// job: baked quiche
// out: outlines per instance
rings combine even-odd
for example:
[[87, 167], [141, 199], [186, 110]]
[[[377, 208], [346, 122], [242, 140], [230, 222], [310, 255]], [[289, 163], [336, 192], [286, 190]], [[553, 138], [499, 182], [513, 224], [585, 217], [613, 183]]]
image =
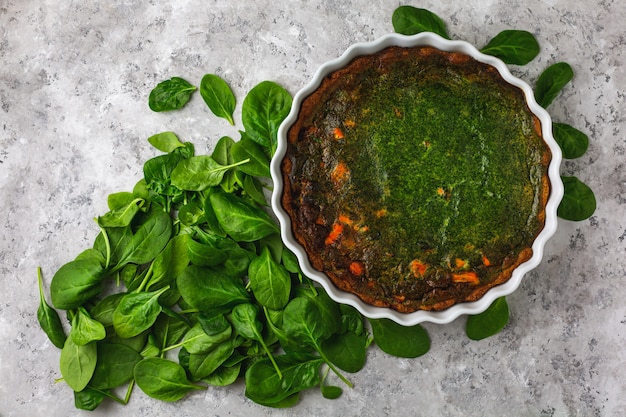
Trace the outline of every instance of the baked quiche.
[[422, 310], [441, 310], [458, 303], [477, 300], [489, 289], [510, 279], [513, 270], [532, 256], [532, 243], [545, 225], [545, 208], [550, 190], [547, 170], [552, 155], [542, 137], [540, 121], [529, 109], [522, 90], [506, 82], [495, 68], [459, 52], [447, 52], [429, 46], [411, 47], [390, 46], [377, 53], [359, 57], [325, 77], [317, 89], [303, 100], [297, 118], [287, 132], [287, 149], [281, 164], [284, 185], [281, 204], [291, 220], [293, 234], [306, 252], [313, 267], [327, 275], [336, 286], [361, 298], [368, 304], [407, 313]]

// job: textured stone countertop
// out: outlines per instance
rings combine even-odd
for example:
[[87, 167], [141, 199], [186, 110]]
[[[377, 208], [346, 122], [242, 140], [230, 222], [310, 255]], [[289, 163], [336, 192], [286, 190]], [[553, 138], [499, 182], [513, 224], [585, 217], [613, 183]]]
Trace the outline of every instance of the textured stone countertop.
[[[325, 400], [317, 389], [305, 392], [295, 409], [268, 410], [245, 399], [242, 383], [195, 393], [175, 404], [159, 402], [136, 390], [127, 407], [110, 402], [91, 413], [74, 410], [72, 391], [63, 383], [57, 383], [59, 352], [39, 329], [35, 312], [38, 304], [37, 267], [41, 266], [47, 286], [55, 271], [91, 244], [98, 231], [92, 219], [106, 211], [106, 198], [109, 193], [129, 190], [142, 175], [143, 162], [159, 153], [146, 142], [149, 136], [169, 129], [196, 145], [197, 153], [208, 153], [218, 138], [226, 134], [238, 138], [237, 130], [208, 113], [198, 94], [183, 112], [157, 114], [149, 110], [146, 97], [157, 82], [179, 75], [197, 85], [204, 73], [215, 73], [227, 80], [240, 101], [256, 83], [273, 79], [294, 94], [308, 82], [319, 65], [340, 55], [351, 43], [372, 40], [392, 30], [391, 13], [402, 2], [357, 0], [255, 1], [212, 0], [118, 1], [0, 0], [0, 286], [0, 417], [133, 416], [402, 416], [626, 416], [626, 131], [625, 2], [618, 0], [484, 0], [408, 2], [435, 12], [444, 19], [452, 37], [481, 45], [504, 29], [523, 29], [534, 33], [543, 49], [537, 59], [524, 67], [511, 67], [514, 74], [533, 84], [542, 70], [559, 60], [569, 62], [577, 75], [548, 109], [554, 120], [569, 123], [588, 133], [591, 145], [584, 157], [563, 163], [561, 173], [577, 176], [595, 190], [599, 208], [590, 219], [579, 222], [559, 221], [558, 233], [548, 242], [543, 263], [525, 277], [519, 289], [508, 298], [512, 318], [502, 333], [481, 341], [470, 341], [464, 334], [464, 317], [446, 325], [424, 324], [432, 339], [431, 351], [418, 359], [397, 359], [372, 346], [364, 369], [350, 376], [355, 386], [337, 400]], [[234, 118], [240, 120], [240, 103]]]

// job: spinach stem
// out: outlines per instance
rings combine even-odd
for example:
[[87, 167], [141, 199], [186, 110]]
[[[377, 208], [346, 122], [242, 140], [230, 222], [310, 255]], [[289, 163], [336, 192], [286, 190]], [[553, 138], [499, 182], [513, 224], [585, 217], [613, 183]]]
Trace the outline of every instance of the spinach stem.
[[106, 250], [106, 254], [105, 269], [108, 269], [110, 265], [111, 259], [111, 248], [109, 238], [107, 233], [105, 229], [104, 228], [99, 226], [105, 243]]
[[345, 383], [348, 387], [353, 388], [354, 386], [349, 380], [342, 375], [339, 371], [326, 356], [321, 349], [321, 347], [316, 343], [315, 349], [319, 352], [320, 356], [331, 370]]

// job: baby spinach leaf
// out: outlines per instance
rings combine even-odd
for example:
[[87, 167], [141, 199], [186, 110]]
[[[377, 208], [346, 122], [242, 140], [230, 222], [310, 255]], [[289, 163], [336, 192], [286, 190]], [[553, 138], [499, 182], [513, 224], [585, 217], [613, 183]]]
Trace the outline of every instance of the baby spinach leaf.
[[69, 262], [62, 266], [55, 274], [51, 282], [50, 291], [52, 303], [55, 307], [60, 309], [69, 310], [77, 308], [100, 293], [102, 289], [102, 282], [105, 275], [105, 272], [100, 262], [95, 259], [82, 259]]
[[548, 67], [539, 77], [536, 83], [535, 90], [535, 98], [539, 105], [546, 108], [551, 104], [554, 99], [563, 88], [574, 76], [573, 70], [570, 65], [564, 62], [559, 62]]
[[106, 331], [104, 325], [96, 320], [92, 319], [87, 311], [82, 306], [78, 308], [77, 312], [72, 319], [72, 328], [70, 335], [76, 345], [85, 345], [91, 342], [102, 340], [106, 337]]
[[234, 340], [229, 339], [216, 346], [215, 348], [208, 352], [202, 353], [191, 353], [189, 356], [189, 362], [188, 367], [194, 381], [198, 381], [208, 377], [216, 370], [233, 354], [235, 347]]
[[272, 353], [265, 342], [262, 334], [263, 326], [258, 317], [259, 310], [257, 306], [249, 303], [241, 304], [234, 307], [232, 312], [231, 319], [237, 333], [247, 339], [256, 341], [260, 344], [275, 368], [279, 378], [283, 378], [281, 372], [275, 361]]
[[158, 289], [164, 286], [174, 286], [176, 277], [182, 273], [189, 263], [188, 250], [188, 241], [191, 238], [187, 235], [175, 235], [168, 243], [164, 249], [156, 256], [152, 263], [152, 275], [146, 287], [148, 289]]
[[168, 350], [179, 347], [184, 347], [190, 354], [200, 354], [209, 352], [215, 348], [216, 346], [229, 339], [232, 334], [232, 328], [230, 325], [219, 332], [211, 335], [207, 334], [199, 323], [196, 323], [185, 335], [179, 344], [172, 345], [167, 348]]
[[154, 324], [162, 310], [162, 306], [159, 303], [159, 296], [169, 289], [169, 287], [165, 287], [161, 289], [153, 292], [127, 293], [120, 301], [113, 315], [113, 323], [116, 333], [122, 338], [130, 338], [138, 335], [147, 330]]
[[391, 355], [404, 358], [414, 358], [426, 354], [430, 348], [430, 339], [426, 331], [421, 325], [409, 326], [403, 326], [388, 319], [369, 319], [372, 329], [373, 337], [375, 342], [382, 351]]
[[321, 391], [324, 398], [329, 399], [336, 399], [340, 397], [343, 393], [343, 389], [341, 387], [335, 386], [322, 385], [321, 387]]
[[160, 133], [156, 134], [148, 138], [148, 142], [154, 147], [159, 150], [166, 153], [170, 153], [177, 149], [185, 146], [179, 139], [175, 133], [170, 131]]
[[584, 133], [569, 125], [562, 123], [555, 123], [553, 125], [553, 137], [560, 147], [563, 153], [563, 157], [566, 159], [573, 159], [578, 158], [585, 154], [588, 148], [589, 142], [588, 136]]
[[333, 325], [323, 320], [319, 310], [314, 302], [309, 297], [296, 297], [290, 301], [284, 310], [283, 319], [283, 330], [293, 338], [314, 348], [319, 348], [321, 342], [331, 336], [332, 330], [328, 327]]
[[102, 323], [105, 327], [113, 325], [113, 314], [122, 297], [126, 294], [123, 293], [116, 293], [107, 296], [101, 300], [91, 309], [89, 313], [92, 318]]
[[212, 386], [221, 387], [230, 385], [234, 383], [238, 378], [241, 372], [242, 365], [243, 364], [239, 363], [231, 366], [221, 366], [212, 373], [206, 377], [202, 378], [202, 381]]
[[277, 374], [273, 364], [269, 359], [262, 359], [255, 362], [248, 368], [245, 374], [246, 387], [245, 392], [246, 397], [258, 403], [266, 405], [276, 404], [303, 390], [319, 385], [320, 381], [319, 368], [324, 361], [320, 358], [310, 355], [302, 355], [286, 354], [275, 357], [276, 362], [282, 373], [282, 378]]
[[192, 384], [187, 378], [184, 368], [179, 364], [167, 359], [159, 358], [146, 358], [139, 362], [134, 368], [134, 377], [137, 385], [144, 393], [153, 398], [168, 402], [174, 402], [179, 400], [192, 390], [201, 390], [206, 389], [206, 386]]
[[177, 286], [184, 300], [195, 308], [201, 311], [211, 311], [217, 314], [230, 311], [235, 305], [249, 301], [249, 295], [240, 279], [232, 277], [215, 270], [208, 268], [190, 265], [185, 270], [177, 279]]
[[540, 50], [539, 44], [533, 34], [529, 32], [520, 30], [504, 30], [490, 40], [488, 44], [479, 51], [485, 54], [494, 56], [500, 59], [507, 64], [520, 65], [525, 65], [534, 59], [538, 54]]
[[74, 391], [81, 391], [86, 387], [93, 375], [97, 361], [97, 346], [95, 342], [84, 345], [79, 345], [75, 344], [72, 337], [68, 337], [66, 340], [60, 356], [60, 370], [64, 380]]
[[92, 388], [105, 389], [114, 388], [129, 382], [133, 377], [133, 370], [135, 365], [142, 360], [142, 356], [135, 350], [125, 345], [117, 343], [98, 343], [97, 348], [97, 363], [92, 377], [89, 384]]
[[466, 333], [469, 338], [473, 340], [480, 340], [495, 335], [505, 327], [509, 320], [509, 311], [508, 304], [505, 297], [500, 297], [493, 302], [485, 311], [479, 314], [468, 316], [466, 326]]
[[368, 344], [367, 335], [363, 334], [359, 335], [350, 331], [340, 334], [335, 334], [330, 338], [326, 340], [322, 343], [322, 349], [330, 361], [342, 370], [353, 373], [357, 372], [363, 368], [365, 364]]
[[124, 265], [131, 263], [142, 265], [151, 262], [164, 248], [170, 240], [172, 233], [172, 222], [168, 213], [159, 210], [155, 210], [150, 213], [147, 220], [142, 224], [132, 236], [129, 242], [124, 246], [117, 269]]
[[270, 177], [270, 161], [262, 147], [252, 140], [243, 138], [239, 141], [234, 143], [230, 149], [231, 154], [234, 161], [241, 161], [248, 160], [249, 162], [238, 167], [239, 170], [249, 175], [261, 177]]
[[44, 294], [43, 287], [41, 268], [38, 268], [37, 270], [40, 299], [39, 308], [38, 306], [37, 315], [38, 321], [42, 329], [48, 337], [48, 338], [57, 348], [62, 349], [65, 343], [66, 335], [62, 323], [58, 314], [46, 301]]
[[74, 391], [74, 404], [77, 409], [89, 411], [93, 411], [103, 402], [106, 397], [100, 390], [94, 389], [88, 387], [79, 392]]
[[228, 257], [227, 252], [210, 245], [206, 245], [189, 238], [187, 241], [187, 256], [191, 263], [198, 266], [213, 266], [222, 264]]
[[309, 298], [314, 303], [322, 318], [322, 321], [326, 324], [328, 336], [339, 331], [341, 326], [341, 311], [338, 304], [331, 299], [323, 288], [319, 287], [315, 287], [315, 291], [310, 291], [312, 290], [308, 287], [301, 286], [296, 289], [296, 296], [303, 296]]
[[596, 198], [591, 188], [574, 176], [561, 176], [564, 186], [564, 196], [557, 210], [557, 215], [564, 219], [574, 221], [582, 221], [592, 216], [596, 208]]
[[214, 210], [217, 219], [222, 228], [232, 239], [242, 242], [252, 242], [274, 233], [278, 233], [279, 230], [276, 224], [266, 212], [259, 208], [253, 207], [240, 197], [233, 194], [221, 193], [214, 193], [210, 195], [210, 201]]
[[148, 102], [151, 110], [156, 112], [160, 112], [181, 109], [190, 99], [192, 94], [197, 88], [182, 78], [178, 77], [173, 77], [170, 79], [159, 83], [150, 93]]
[[289, 113], [292, 102], [292, 97], [282, 86], [270, 81], [263, 81], [252, 89], [245, 98], [242, 107], [242, 120], [247, 137], [264, 147], [268, 151], [269, 155], [273, 155], [277, 146], [277, 134], [279, 126]]
[[411, 6], [400, 6], [394, 10], [392, 17], [392, 22], [395, 32], [406, 35], [414, 35], [423, 32], [432, 32], [437, 34], [446, 39], [450, 39], [444, 21], [437, 15], [425, 9], [418, 8]]
[[232, 158], [230, 150], [236, 142], [232, 138], [225, 136], [219, 139], [215, 146], [211, 156], [218, 164], [223, 165], [228, 165], [234, 162]]
[[142, 198], [136, 198], [125, 205], [110, 211], [104, 215], [97, 218], [97, 222], [100, 227], [124, 227], [130, 225], [135, 216], [143, 206], [146, 201]]
[[253, 260], [250, 264], [248, 274], [251, 288], [255, 297], [261, 305], [273, 310], [279, 310], [284, 308], [289, 301], [291, 290], [291, 278], [289, 272], [280, 264], [273, 259], [269, 249], [267, 247], [262, 250], [261, 255]]
[[358, 335], [362, 335], [366, 332], [364, 323], [364, 319], [362, 315], [353, 307], [349, 305], [345, 304], [340, 304], [339, 306], [341, 313], [341, 325], [339, 331], [341, 333], [352, 332]]
[[232, 125], [234, 125], [233, 115], [236, 103], [235, 97], [232, 91], [226, 82], [221, 78], [214, 74], [207, 74], [202, 77], [200, 87], [200, 93], [203, 99], [211, 111], [217, 116], [225, 119]]
[[250, 160], [244, 160], [228, 165], [220, 165], [211, 157], [207, 155], [199, 155], [188, 159], [182, 160], [171, 173], [171, 184], [182, 190], [193, 191], [202, 191], [210, 187], [216, 186], [220, 184], [225, 173], [229, 170], [237, 166], [246, 164]]

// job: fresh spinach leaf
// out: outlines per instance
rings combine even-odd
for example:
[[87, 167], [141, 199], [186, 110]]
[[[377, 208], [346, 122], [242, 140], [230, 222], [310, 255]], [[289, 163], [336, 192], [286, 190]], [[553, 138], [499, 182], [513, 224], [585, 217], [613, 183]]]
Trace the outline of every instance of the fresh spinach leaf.
[[468, 316], [466, 326], [466, 333], [469, 338], [473, 340], [480, 340], [495, 335], [505, 327], [509, 320], [509, 308], [505, 297], [500, 297], [493, 302], [485, 311], [479, 314]]
[[559, 62], [548, 67], [539, 77], [535, 86], [535, 98], [539, 105], [545, 108], [549, 106], [566, 84], [570, 82], [574, 75], [573, 70], [570, 65], [564, 62]]
[[260, 177], [270, 177], [270, 161], [262, 147], [252, 140], [243, 138], [239, 141], [234, 143], [230, 149], [231, 154], [234, 161], [247, 161], [249, 162], [238, 167], [239, 170], [250, 175]]
[[159, 297], [170, 288], [168, 286], [153, 292], [148, 292], [128, 293], [122, 297], [113, 314], [113, 323], [116, 333], [122, 338], [130, 338], [138, 335], [149, 329], [155, 322], [162, 310], [162, 306], [159, 303]]
[[119, 270], [121, 266], [131, 263], [142, 265], [151, 262], [164, 248], [170, 240], [172, 233], [172, 221], [168, 213], [159, 210], [155, 210], [150, 213], [147, 219], [137, 230], [123, 248], [119, 263], [115, 269]]
[[265, 247], [260, 256], [254, 259], [250, 264], [248, 274], [251, 288], [255, 297], [261, 305], [273, 310], [279, 310], [284, 308], [289, 301], [291, 290], [291, 278], [289, 272], [280, 264], [273, 259], [269, 249]]
[[148, 142], [154, 147], [159, 150], [166, 153], [170, 153], [177, 149], [185, 146], [174, 132], [167, 131], [160, 133], [156, 134], [148, 138]]
[[206, 386], [197, 385], [190, 382], [187, 378], [184, 368], [177, 363], [167, 359], [161, 358], [145, 358], [134, 366], [134, 376], [137, 386], [146, 394], [151, 397], [167, 402], [174, 402], [179, 400], [189, 393], [189, 391], [206, 389]]
[[102, 291], [103, 283], [103, 279], [106, 274], [100, 262], [94, 259], [82, 259], [69, 262], [64, 265], [54, 274], [50, 287], [50, 292], [52, 304], [58, 309], [69, 310], [77, 308], [86, 302], [98, 295]]
[[271, 234], [280, 232], [278, 227], [274, 221], [266, 212], [259, 208], [254, 207], [241, 198], [233, 194], [221, 193], [214, 193], [210, 195], [210, 200], [217, 219], [222, 228], [232, 239], [242, 242], [250, 242], [258, 240]]
[[103, 402], [106, 397], [100, 390], [94, 389], [88, 387], [79, 392], [74, 391], [74, 404], [77, 409], [89, 411], [93, 411]]
[[41, 268], [38, 268], [37, 271], [40, 300], [39, 306], [37, 312], [38, 321], [42, 329], [48, 337], [48, 338], [57, 348], [62, 349], [65, 343], [66, 335], [61, 321], [57, 311], [50, 306], [47, 302], [44, 295], [42, 277]]
[[450, 39], [444, 21], [437, 15], [425, 9], [418, 8], [411, 6], [400, 6], [394, 10], [392, 17], [392, 22], [395, 32], [406, 35], [414, 35], [423, 32], [432, 32], [437, 34], [446, 39]]
[[192, 94], [197, 88], [182, 78], [178, 77], [172, 77], [171, 79], [158, 83], [156, 87], [150, 92], [148, 103], [151, 110], [156, 112], [160, 112], [181, 109], [190, 99]]
[[557, 215], [565, 220], [580, 221], [587, 219], [592, 216], [596, 209], [596, 200], [595, 195], [590, 187], [574, 176], [561, 176], [564, 187], [564, 196], [557, 210]]
[[100, 227], [125, 227], [130, 225], [135, 216], [143, 206], [146, 201], [142, 198], [136, 198], [124, 205], [124, 206], [116, 208], [97, 218], [97, 222]]
[[553, 122], [553, 135], [555, 140], [558, 144], [562, 151], [564, 159], [574, 159], [583, 156], [587, 151], [589, 143], [589, 139], [587, 135], [579, 130], [567, 124]]
[[228, 253], [225, 251], [210, 245], [208, 245], [201, 243], [189, 238], [187, 241], [187, 256], [191, 263], [198, 266], [213, 266], [220, 265], [228, 259]]
[[132, 380], [133, 376], [133, 370], [136, 364], [144, 358], [135, 350], [123, 344], [115, 343], [98, 343], [97, 348], [97, 363], [92, 377], [89, 384], [92, 387], [100, 389], [106, 389], [118, 387]]
[[366, 334], [357, 335], [356, 333], [350, 331], [340, 334], [335, 334], [322, 343], [322, 349], [330, 361], [342, 370], [352, 373], [358, 372], [364, 367], [367, 355], [368, 339]]
[[413, 358], [421, 356], [428, 352], [430, 348], [430, 339], [426, 331], [421, 325], [409, 326], [403, 326], [388, 319], [368, 319], [371, 325], [374, 341], [382, 351], [396, 357], [409, 358]]
[[185, 270], [177, 279], [177, 286], [184, 300], [192, 306], [200, 311], [220, 313], [229, 312], [235, 305], [248, 302], [250, 297], [241, 280], [222, 273], [214, 269], [190, 265]]
[[89, 343], [85, 345], [78, 345], [74, 342], [72, 337], [68, 337], [65, 342], [64, 346], [61, 351], [60, 360], [60, 370], [64, 381], [75, 391], [82, 391], [87, 385], [91, 379], [95, 369], [97, 361], [97, 347], [96, 342]]
[[312, 355], [304, 355], [287, 354], [276, 356], [276, 363], [281, 370], [282, 378], [277, 374], [273, 364], [269, 359], [261, 359], [253, 363], [247, 370], [245, 374], [246, 387], [245, 392], [246, 397], [260, 404], [269, 405], [276, 404], [303, 390], [319, 385], [320, 381], [319, 369], [324, 360]]
[[245, 130], [246, 136], [265, 148], [271, 157], [275, 152], [277, 145], [277, 134], [279, 126], [289, 113], [292, 102], [292, 97], [286, 90], [275, 82], [267, 81], [263, 81], [253, 88], [247, 95], [244, 100], [242, 107], [242, 120]]
[[231, 169], [237, 166], [244, 165], [250, 161], [247, 159], [228, 165], [219, 165], [212, 157], [205, 155], [199, 155], [188, 159], [182, 160], [171, 173], [171, 184], [182, 190], [193, 191], [202, 191], [210, 187], [219, 185], [222, 181], [224, 174]]
[[489, 41], [480, 51], [485, 54], [494, 56], [500, 59], [507, 64], [520, 65], [525, 65], [531, 61], [539, 54], [540, 48], [538, 43], [534, 35], [527, 31], [519, 30], [504, 30]]
[[232, 125], [234, 125], [233, 115], [236, 103], [235, 97], [232, 91], [226, 82], [220, 77], [214, 74], [207, 74], [202, 77], [200, 88], [200, 93], [203, 99], [211, 111], [217, 116], [225, 119]]
[[101, 323], [106, 327], [113, 325], [113, 314], [119, 303], [121, 299], [125, 294], [123, 293], [116, 293], [107, 296], [101, 300], [97, 302], [95, 306], [91, 309], [89, 313], [91, 317]]
[[233, 339], [229, 339], [218, 345], [215, 348], [208, 352], [202, 353], [190, 353], [188, 367], [194, 381], [199, 381], [210, 376], [214, 372], [233, 354], [235, 347], [235, 342]]
[[85, 345], [92, 342], [103, 340], [106, 336], [106, 331], [104, 325], [91, 317], [84, 307], [80, 306], [72, 319], [72, 328], [70, 334], [75, 344], [80, 345]]
[[221, 387], [227, 386], [233, 384], [237, 380], [240, 375], [242, 367], [242, 363], [240, 363], [230, 366], [221, 366], [209, 375], [206, 377], [202, 378], [202, 381], [212, 386]]

